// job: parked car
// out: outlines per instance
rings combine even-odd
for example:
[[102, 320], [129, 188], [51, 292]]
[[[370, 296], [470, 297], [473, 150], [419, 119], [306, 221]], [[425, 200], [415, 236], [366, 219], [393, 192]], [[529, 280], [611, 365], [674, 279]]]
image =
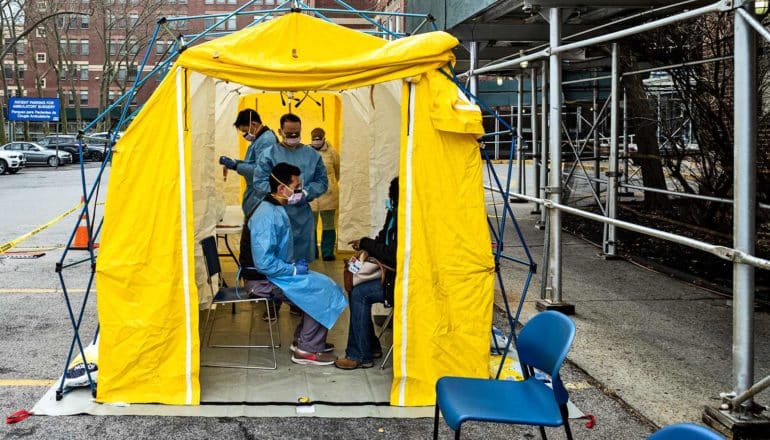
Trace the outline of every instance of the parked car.
[[[78, 141], [77, 137], [72, 135], [49, 135], [37, 141], [37, 144], [45, 148], [63, 150], [69, 152], [75, 160], [79, 160], [79, 155], [80, 141]], [[104, 146], [89, 146], [87, 143], [83, 142], [84, 160], [102, 161], [104, 157]]]
[[64, 164], [72, 163], [72, 155], [68, 152], [63, 150], [58, 152], [54, 149], [45, 148], [33, 142], [20, 142], [16, 141], [3, 145], [0, 150], [5, 151], [13, 151], [21, 153], [24, 157], [26, 162], [26, 166], [35, 165], [45, 165], [55, 167]]
[[15, 174], [25, 166], [26, 160], [23, 153], [15, 151], [0, 149], [0, 175], [4, 174], [7, 172], [11, 174]]

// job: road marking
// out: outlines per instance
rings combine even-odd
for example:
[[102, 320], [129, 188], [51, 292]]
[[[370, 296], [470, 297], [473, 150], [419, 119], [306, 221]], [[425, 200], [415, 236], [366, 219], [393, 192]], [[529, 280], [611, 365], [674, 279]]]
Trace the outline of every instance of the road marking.
[[48, 387], [53, 385], [56, 381], [52, 379], [6, 379], [4, 380], [0, 379], [0, 387]]
[[[5, 293], [49, 293], [62, 293], [62, 290], [58, 288], [0, 288], [0, 294]], [[67, 292], [71, 294], [72, 293], [85, 293], [86, 289], [68, 289]]]
[[0, 255], [6, 252], [35, 235], [46, 229], [52, 225], [58, 222], [76, 210], [84, 206], [82, 201], [79, 203], [50, 221], [19, 237], [6, 243], [0, 244]]

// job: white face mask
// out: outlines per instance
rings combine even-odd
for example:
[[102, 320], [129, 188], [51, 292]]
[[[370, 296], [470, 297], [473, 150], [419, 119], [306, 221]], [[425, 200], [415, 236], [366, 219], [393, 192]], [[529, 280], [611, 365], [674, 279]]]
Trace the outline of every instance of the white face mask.
[[311, 144], [314, 148], [319, 149], [324, 146], [324, 140], [313, 140], [311, 143]]
[[244, 135], [244, 139], [250, 142], [254, 141], [256, 139], [256, 135], [249, 133], [248, 133]]
[[303, 193], [301, 192], [296, 192], [289, 196], [286, 204], [290, 205], [294, 205], [300, 203], [303, 198]]
[[295, 146], [299, 144], [300, 142], [300, 138], [298, 137], [294, 137], [296, 138], [284, 138], [284, 144], [288, 145], [289, 146]]

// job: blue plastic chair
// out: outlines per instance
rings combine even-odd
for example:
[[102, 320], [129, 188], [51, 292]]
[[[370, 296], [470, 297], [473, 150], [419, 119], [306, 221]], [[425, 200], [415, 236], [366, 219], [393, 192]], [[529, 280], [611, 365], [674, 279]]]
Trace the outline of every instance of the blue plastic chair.
[[[553, 311], [545, 311], [532, 318], [522, 329], [517, 339], [517, 350], [525, 377], [525, 381], [506, 381], [487, 379], [452, 377], [441, 377], [436, 384], [437, 401], [434, 422], [434, 440], [438, 438], [439, 411], [443, 414], [446, 422], [455, 433], [455, 438], [459, 440], [462, 422], [473, 421], [531, 425], [539, 426], [542, 438], [546, 439], [544, 426], [555, 427], [563, 425], [568, 439], [572, 439], [567, 410], [568, 393], [558, 373], [574, 339], [575, 329], [574, 323], [563, 314]], [[533, 376], [532, 367], [551, 375], [553, 389]]]
[[689, 423], [682, 423], [665, 427], [657, 431], [650, 436], [647, 440], [724, 440], [724, 437], [704, 427]]

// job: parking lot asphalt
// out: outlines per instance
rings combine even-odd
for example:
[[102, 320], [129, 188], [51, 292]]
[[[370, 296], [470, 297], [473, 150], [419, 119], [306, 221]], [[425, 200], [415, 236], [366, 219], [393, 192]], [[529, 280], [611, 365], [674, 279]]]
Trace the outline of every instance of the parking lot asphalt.
[[[3, 281], [0, 287], [0, 392], [0, 415], [7, 416], [19, 409], [30, 409], [60, 374], [72, 339], [72, 327], [55, 268], [77, 218], [73, 214], [21, 244], [20, 248], [45, 252], [43, 257], [32, 259], [0, 258], [0, 271]], [[109, 417], [84, 415], [67, 417], [34, 416], [18, 424], [1, 426], [0, 437], [5, 438], [138, 438], [321, 439], [362, 439], [429, 438], [432, 431], [432, 419], [326, 419], [309, 417], [270, 418]], [[612, 288], [596, 286], [594, 299], [586, 298], [578, 302], [578, 336], [570, 360], [563, 369], [563, 375], [571, 390], [571, 399], [583, 411], [596, 416], [596, 424], [592, 429], [585, 428], [585, 420], [571, 420], [575, 439], [644, 439], [655, 429], [655, 425], [672, 421], [657, 414], [653, 407], [640, 404], [644, 397], [625, 393], [639, 382], [650, 385], [634, 375], [637, 370], [619, 371], [633, 365], [635, 353], [633, 341], [609, 342], [597, 334], [603, 326], [586, 324], [627, 318], [591, 314], [584, 303], [600, 301], [598, 293]], [[8, 208], [0, 218], [0, 242], [11, 240], [48, 221], [78, 203], [82, 185], [78, 167], [71, 166], [58, 169], [29, 168], [14, 176], [0, 176], [0, 200], [9, 200]], [[464, 428], [464, 438], [506, 439], [539, 437], [536, 428], [469, 423]], [[86, 264], [64, 272], [76, 311], [84, 299], [83, 290], [90, 277]], [[96, 327], [95, 295], [87, 299], [81, 333], [86, 340], [93, 335]], [[616, 351], [596, 360], [604, 369], [586, 361], [597, 347], [614, 346]], [[89, 185], [97, 173], [99, 164], [87, 164], [86, 179]], [[511, 286], [520, 286], [519, 272], [512, 270], [506, 277]], [[549, 438], [565, 438], [561, 429], [548, 429]], [[646, 271], [635, 267], [633, 274], [642, 282]], [[653, 372], [652, 382], [665, 380], [664, 372]], [[669, 400], [669, 406], [690, 405], [689, 401]], [[441, 438], [452, 438], [449, 430], [442, 424]], [[71, 252], [70, 262], [83, 257]], [[721, 384], [711, 384], [714, 393], [721, 389]], [[530, 314], [532, 302], [528, 300], [525, 312]], [[628, 329], [620, 328], [617, 333], [623, 334]], [[626, 395], [633, 397], [630, 405]], [[678, 421], [697, 421], [691, 418]]]

